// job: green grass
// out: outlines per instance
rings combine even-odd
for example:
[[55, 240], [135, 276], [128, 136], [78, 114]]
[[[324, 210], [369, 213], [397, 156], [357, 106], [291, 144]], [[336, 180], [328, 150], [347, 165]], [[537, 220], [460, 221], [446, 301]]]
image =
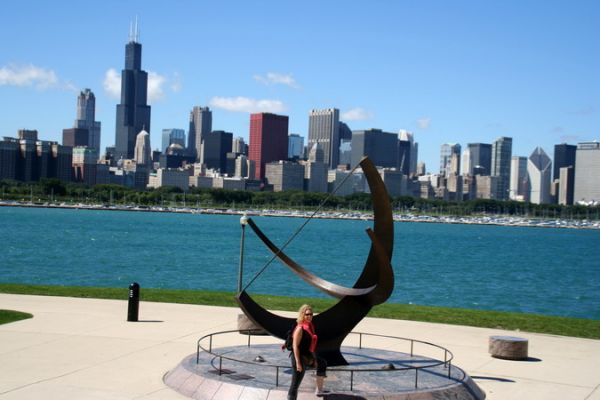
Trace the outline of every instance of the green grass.
[[31, 318], [34, 316], [31, 314], [17, 311], [9, 310], [4, 310], [0, 309], [0, 325], [25, 319]]
[[[373, 308], [368, 315], [372, 317], [407, 320], [513, 330], [596, 339], [600, 339], [600, 320], [548, 316], [532, 314], [464, 309], [387, 303]], [[11, 284], [0, 284], [0, 293], [58, 296], [126, 300], [128, 296], [128, 288], [73, 287]], [[214, 292], [208, 291], [141, 288], [140, 297], [142, 301], [209, 305], [214, 306], [237, 307], [233, 292]], [[262, 295], [253, 295], [254, 299], [268, 309], [294, 311], [303, 303], [309, 303], [318, 311], [323, 310], [334, 304], [335, 300]]]

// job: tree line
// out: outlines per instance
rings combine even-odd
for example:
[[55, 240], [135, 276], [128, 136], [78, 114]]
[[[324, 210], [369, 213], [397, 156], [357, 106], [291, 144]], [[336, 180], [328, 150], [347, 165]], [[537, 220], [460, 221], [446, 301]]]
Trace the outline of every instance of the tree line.
[[[137, 190], [119, 185], [98, 185], [91, 187], [75, 183], [66, 183], [56, 179], [43, 179], [38, 182], [27, 183], [9, 180], [0, 180], [0, 200], [40, 203], [95, 204], [116, 205], [206, 208], [256, 208], [313, 210], [323, 203], [323, 210], [364, 211], [371, 211], [371, 196], [365, 193], [357, 193], [346, 196], [330, 196], [329, 194], [298, 191], [270, 192], [262, 192], [200, 188], [191, 188], [186, 194], [178, 187], [162, 187], [157, 189]], [[495, 215], [507, 215], [512, 216], [596, 220], [600, 219], [600, 206], [561, 205], [553, 204], [535, 204], [523, 202], [480, 199], [457, 202], [434, 199], [425, 199], [408, 196], [390, 198], [395, 211], [418, 214], [456, 216]]]

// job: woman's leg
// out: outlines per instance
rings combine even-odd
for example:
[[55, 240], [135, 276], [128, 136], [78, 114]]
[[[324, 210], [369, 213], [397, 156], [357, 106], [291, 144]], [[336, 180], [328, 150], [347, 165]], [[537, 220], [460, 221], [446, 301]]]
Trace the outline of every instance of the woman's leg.
[[304, 365], [301, 373], [297, 371], [295, 359], [294, 355], [292, 353], [291, 358], [292, 374], [292, 378], [290, 388], [288, 392], [288, 400], [296, 400], [299, 387], [303, 379], [306, 369]]
[[326, 360], [320, 357], [317, 357], [317, 366], [316, 387], [317, 393], [322, 393], [323, 391], [324, 378], [326, 377], [326, 372], [327, 364]]

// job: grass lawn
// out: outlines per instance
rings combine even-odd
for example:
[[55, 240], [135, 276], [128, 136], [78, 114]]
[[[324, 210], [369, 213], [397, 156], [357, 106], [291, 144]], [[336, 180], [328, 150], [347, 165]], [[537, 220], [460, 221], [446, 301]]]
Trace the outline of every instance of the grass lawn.
[[[531, 314], [413, 305], [385, 303], [373, 308], [369, 314], [370, 317], [396, 319], [511, 330], [551, 334], [596, 339], [600, 339], [600, 320], [559, 317]], [[11, 284], [0, 284], [0, 293], [58, 296], [126, 300], [128, 296], [128, 288], [73, 287]], [[140, 292], [140, 299], [143, 301], [237, 307], [233, 292], [217, 292], [194, 290], [181, 290], [142, 288]], [[317, 312], [333, 305], [336, 301], [327, 299], [305, 298], [263, 295], [253, 295], [254, 299], [264, 307], [273, 310], [295, 311], [302, 303], [311, 303]]]

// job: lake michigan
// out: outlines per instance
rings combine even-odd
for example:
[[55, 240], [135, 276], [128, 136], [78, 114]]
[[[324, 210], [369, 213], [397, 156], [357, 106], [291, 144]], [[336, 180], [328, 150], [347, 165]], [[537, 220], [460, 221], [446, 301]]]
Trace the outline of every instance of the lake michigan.
[[[235, 292], [237, 286], [241, 232], [239, 216], [219, 215], [36, 208], [0, 207], [0, 283], [15, 283], [115, 287], [126, 287], [134, 281], [146, 288], [200, 289]], [[397, 222], [395, 226], [394, 254], [392, 262], [395, 274], [395, 289], [387, 302], [533, 313], [594, 319], [600, 320], [600, 259], [598, 255], [600, 231], [594, 230]], [[346, 286], [352, 286], [362, 270], [371, 244], [364, 230], [372, 225], [372, 221], [352, 220], [312, 219], [286, 248], [286, 252], [300, 264], [322, 278]], [[305, 283], [277, 261], [273, 261], [248, 288], [248, 292], [292, 296], [327, 297]], [[271, 260], [271, 255], [250, 229], [245, 229], [244, 286]], [[283, 245], [306, 220], [298, 218], [253, 217], [259, 227], [278, 245]]]

